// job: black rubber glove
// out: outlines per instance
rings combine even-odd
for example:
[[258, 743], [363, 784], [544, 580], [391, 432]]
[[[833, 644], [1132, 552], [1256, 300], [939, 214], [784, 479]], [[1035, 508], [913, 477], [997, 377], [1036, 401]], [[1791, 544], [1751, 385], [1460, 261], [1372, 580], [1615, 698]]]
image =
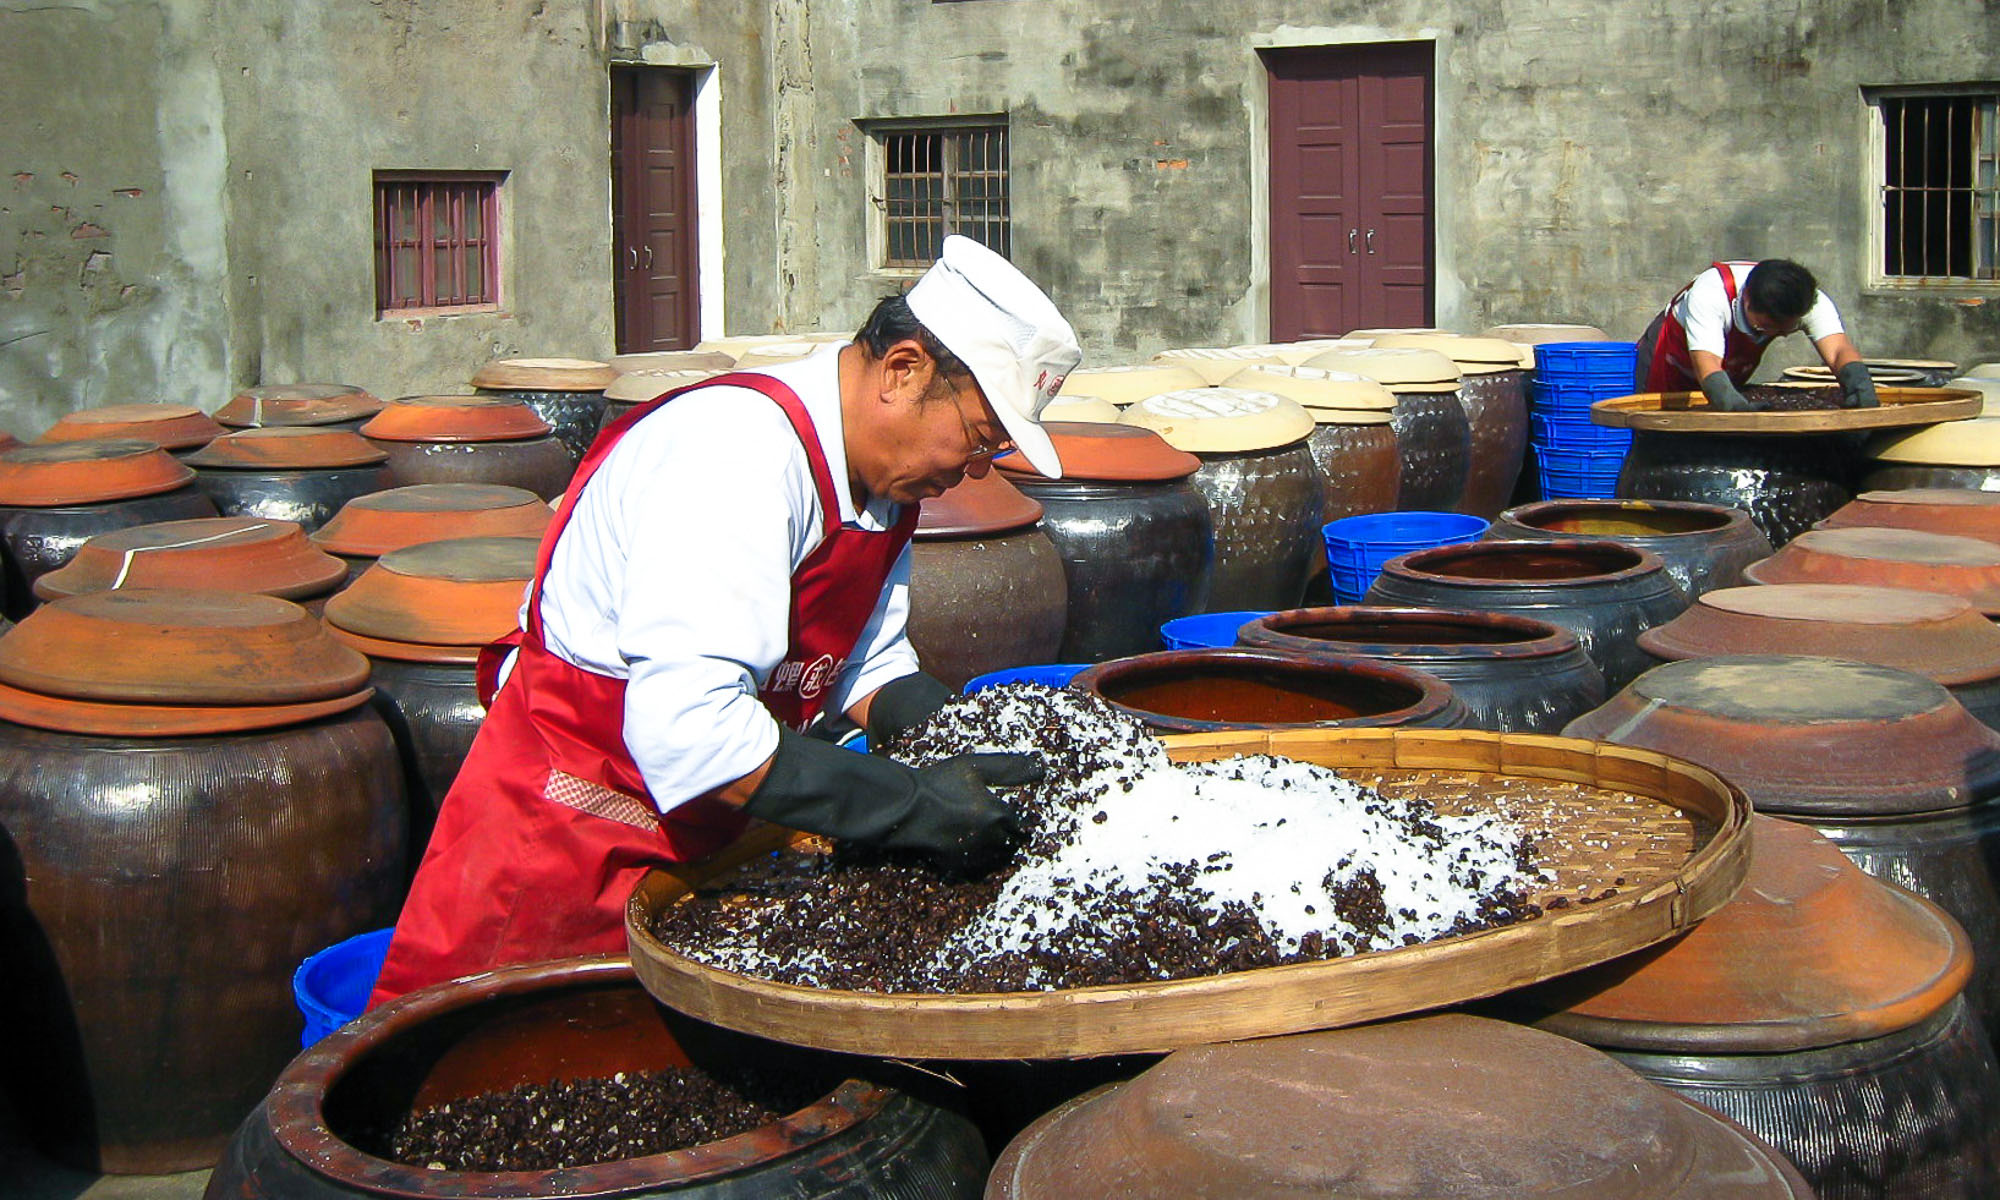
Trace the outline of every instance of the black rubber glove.
[[1034, 755], [995, 753], [960, 755], [916, 770], [889, 759], [858, 753], [781, 728], [779, 745], [763, 781], [743, 807], [747, 814], [795, 829], [879, 847], [925, 853], [944, 869], [973, 873], [994, 864], [1022, 835], [1018, 815], [1010, 804], [993, 794], [989, 786], [1032, 783], [1042, 778], [1043, 766]]
[[937, 679], [919, 671], [890, 681], [876, 691], [870, 706], [867, 729], [870, 750], [878, 753], [902, 733], [929, 717], [955, 696], [954, 692]]
[[1835, 373], [1842, 390], [1841, 406], [1848, 409], [1879, 407], [1879, 400], [1872, 377], [1863, 361], [1855, 360], [1846, 363]]
[[1723, 370], [1710, 371], [1701, 381], [1700, 385], [1713, 410], [1731, 412], [1751, 411], [1752, 407]]

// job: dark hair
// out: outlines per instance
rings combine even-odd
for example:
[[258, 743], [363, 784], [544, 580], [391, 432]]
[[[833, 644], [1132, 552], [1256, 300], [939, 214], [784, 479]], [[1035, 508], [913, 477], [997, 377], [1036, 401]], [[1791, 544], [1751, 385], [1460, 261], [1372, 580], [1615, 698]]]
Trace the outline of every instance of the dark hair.
[[1781, 321], [1790, 321], [1802, 318], [1811, 310], [1817, 295], [1817, 284], [1811, 272], [1800, 264], [1787, 259], [1768, 259], [1760, 262], [1752, 269], [1744, 285], [1743, 300], [1748, 308]]
[[936, 362], [941, 375], [964, 377], [971, 375], [970, 369], [941, 343], [913, 314], [904, 294], [896, 293], [881, 299], [855, 336], [855, 342], [861, 345], [873, 359], [881, 359], [897, 342], [915, 339]]

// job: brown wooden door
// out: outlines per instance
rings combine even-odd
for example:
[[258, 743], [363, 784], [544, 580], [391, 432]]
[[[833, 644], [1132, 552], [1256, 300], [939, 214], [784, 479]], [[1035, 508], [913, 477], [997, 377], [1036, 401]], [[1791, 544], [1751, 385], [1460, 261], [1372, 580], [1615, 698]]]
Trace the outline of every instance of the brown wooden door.
[[613, 233], [617, 349], [623, 354], [689, 348], [698, 340], [698, 289], [696, 252], [693, 108], [694, 73], [666, 68], [615, 67], [612, 71], [613, 123], [612, 137]]
[[1272, 340], [1333, 336], [1358, 327], [1432, 325], [1432, 44], [1396, 43], [1365, 46], [1266, 51], [1270, 92]]

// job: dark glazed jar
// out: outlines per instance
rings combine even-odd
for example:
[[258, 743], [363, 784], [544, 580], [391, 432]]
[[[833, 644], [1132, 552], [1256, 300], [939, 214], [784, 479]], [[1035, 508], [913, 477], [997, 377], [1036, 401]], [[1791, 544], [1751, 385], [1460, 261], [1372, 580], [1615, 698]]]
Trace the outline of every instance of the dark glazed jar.
[[966, 479], [940, 496], [924, 501], [913, 543], [909, 597], [908, 636], [925, 671], [956, 691], [973, 677], [1004, 668], [1052, 661], [1062, 642], [1068, 599], [1062, 557], [1039, 523], [1043, 509], [996, 471]]
[[[726, 372], [728, 367], [691, 368], [662, 366], [627, 370], [604, 389], [604, 409], [597, 429], [599, 433], [638, 406]], [[727, 359], [726, 355], [690, 355], [685, 357]], [[656, 356], [630, 356], [667, 358], [684, 357], [669, 353]]]
[[[811, 1200], [970, 1200], [978, 1195], [989, 1163], [978, 1132], [965, 1118], [855, 1073], [856, 1062], [739, 1035], [693, 1021], [655, 1004], [639, 986], [621, 955], [527, 964], [421, 989], [365, 1014], [299, 1055], [243, 1124], [210, 1178], [206, 1200], [351, 1200], [361, 1196], [548, 1200], [574, 1196], [727, 1200], [783, 1196]], [[773, 1078], [827, 1083], [820, 1099], [757, 1129], [668, 1153], [548, 1171], [472, 1172], [408, 1166], [382, 1158], [378, 1143], [404, 1112], [523, 1085], [692, 1066], [701, 1071], [748, 1065]]]
[[11, 850], [0, 878], [0, 951], [9, 965], [0, 1011], [16, 1047], [8, 1084], [32, 1140], [50, 1156], [91, 1171], [156, 1174], [205, 1168], [297, 1049], [299, 1018], [289, 992], [290, 972], [314, 949], [389, 922], [398, 907], [406, 866], [402, 783], [389, 730], [366, 705], [366, 664], [295, 605], [268, 597], [209, 592], [110, 591], [47, 604], [0, 641], [0, 824]]
[[239, 430], [219, 437], [184, 460], [196, 471], [197, 483], [223, 516], [247, 516], [294, 522], [309, 532], [320, 528], [351, 499], [386, 488], [389, 473], [383, 464], [389, 455], [349, 429], [280, 426]]
[[1396, 396], [1391, 418], [1402, 459], [1399, 496], [1395, 508], [1406, 510], [1457, 511], [1463, 499], [1471, 464], [1472, 433], [1466, 409], [1459, 397], [1461, 372], [1453, 361], [1434, 350], [1415, 347], [1328, 350], [1307, 360], [1306, 365], [1333, 371], [1355, 373], [1376, 380]]
[[1695, 433], [1634, 428], [1633, 437], [1617, 481], [1615, 495], [1621, 499], [1690, 501], [1744, 510], [1775, 547], [1780, 547], [1854, 498], [1858, 465], [1854, 438], [1842, 433], [1781, 435]]
[[1554, 500], [1520, 506], [1503, 512], [1486, 534], [1486, 540], [1546, 540], [1576, 538], [1608, 539], [1659, 554], [1667, 569], [1691, 600], [1712, 589], [1733, 587], [1741, 583], [1743, 568], [1772, 554], [1771, 543], [1743, 511], [1706, 504], [1669, 501]]
[[1156, 648], [1160, 624], [1207, 608], [1214, 553], [1213, 529], [1206, 501], [1188, 480], [1201, 464], [1195, 456], [1174, 450], [1152, 432], [1132, 426], [1051, 421], [1046, 427], [1063, 463], [1064, 478], [1054, 481], [1036, 473], [1014, 454], [996, 463], [1018, 490], [1043, 506], [1042, 528], [1059, 552], [1066, 579], [1067, 601], [1063, 637], [1053, 661], [1092, 663]]
[[1449, 358], [1460, 370], [1458, 398], [1466, 414], [1470, 437], [1466, 483], [1456, 511], [1493, 519], [1509, 502], [1526, 458], [1529, 436], [1529, 371], [1523, 364], [1518, 346], [1497, 338], [1435, 333], [1404, 333], [1376, 337], [1373, 349], [1417, 348], [1430, 350]]
[[523, 402], [549, 425], [570, 456], [572, 470], [579, 463], [597, 434], [606, 410], [605, 390], [621, 372], [607, 363], [590, 360], [560, 358], [503, 359], [480, 366], [469, 381], [477, 394]]
[[1606, 688], [1613, 692], [1643, 672], [1652, 662], [1635, 641], [1641, 632], [1675, 617], [1689, 602], [1657, 554], [1614, 542], [1579, 540], [1543, 543], [1486, 542], [1414, 552], [1388, 561], [1364, 598], [1367, 604], [1395, 607], [1448, 608], [1517, 614], [1567, 627], [1604, 674]]
[[524, 403], [479, 396], [419, 396], [392, 401], [363, 427], [362, 433], [387, 452], [388, 480], [396, 487], [430, 483], [481, 483], [521, 487], [549, 501], [564, 492], [577, 462], [547, 424]]
[[1575, 635], [1561, 626], [1514, 615], [1435, 609], [1331, 607], [1283, 611], [1248, 623], [1237, 637], [1243, 646], [1297, 657], [1381, 660], [1420, 670], [1443, 680], [1469, 711], [1466, 727], [1507, 732], [1557, 733], [1569, 721], [1602, 704], [1606, 694], [1602, 673], [1581, 648]]
[[1398, 726], [1460, 729], [1468, 724], [1468, 711], [1444, 681], [1411, 667], [1364, 659], [1306, 658], [1259, 650], [1216, 649], [1156, 652], [1099, 664], [1080, 673], [1069, 685], [1097, 696], [1165, 732], [1208, 732], [1239, 729], [1368, 728]]

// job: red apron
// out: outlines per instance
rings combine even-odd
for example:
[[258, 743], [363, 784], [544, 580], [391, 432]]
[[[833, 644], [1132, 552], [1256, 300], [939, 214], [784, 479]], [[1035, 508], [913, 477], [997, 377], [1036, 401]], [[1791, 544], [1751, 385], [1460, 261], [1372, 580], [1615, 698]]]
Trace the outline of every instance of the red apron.
[[[415, 988], [510, 963], [625, 950], [624, 906], [642, 873], [663, 862], [696, 860], [722, 848], [742, 832], [747, 818], [713, 797], [702, 797], [660, 814], [622, 737], [626, 680], [584, 671], [544, 646], [538, 598], [558, 540], [591, 476], [630, 427], [687, 388], [640, 406], [609, 427], [586, 454], [542, 542], [523, 630], [481, 655], [481, 691], [489, 712], [442, 807], [370, 1001], [371, 1006]], [[835, 487], [812, 422], [794, 391], [768, 376], [739, 372], [693, 385], [742, 387], [760, 391], [783, 409], [806, 452], [825, 519], [823, 540], [792, 575], [788, 650], [758, 695], [779, 720], [801, 729], [817, 716], [874, 610], [883, 585], [914, 529], [919, 507], [908, 504], [891, 530], [875, 533], [842, 527]], [[510, 644], [519, 645], [506, 686], [491, 694], [500, 661]]]
[[[1679, 292], [1655, 321], [1647, 336], [1653, 339], [1653, 351], [1649, 370], [1640, 390], [1650, 392], [1698, 390], [1701, 381], [1695, 376], [1685, 328], [1673, 313], [1692, 286], [1692, 282]], [[1740, 387], [1747, 382], [1760, 363], [1769, 341], [1741, 331], [1734, 318], [1734, 305], [1739, 292], [1730, 266], [1754, 264], [1728, 264], [1717, 262], [1711, 265], [1720, 275], [1732, 310], [1726, 328], [1722, 367], [1733, 383]]]

